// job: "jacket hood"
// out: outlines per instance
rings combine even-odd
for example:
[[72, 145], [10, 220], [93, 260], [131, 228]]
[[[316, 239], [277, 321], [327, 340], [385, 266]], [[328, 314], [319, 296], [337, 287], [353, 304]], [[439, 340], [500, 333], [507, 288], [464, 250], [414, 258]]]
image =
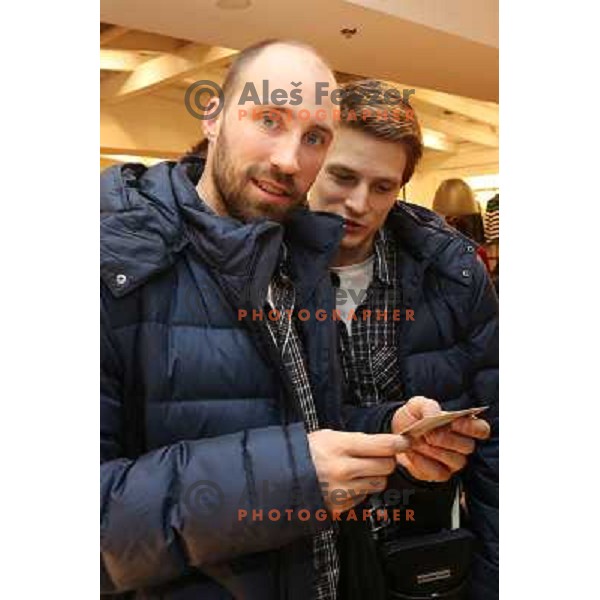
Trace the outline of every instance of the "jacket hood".
[[183, 236], [182, 222], [177, 206], [175, 191], [171, 182], [171, 170], [165, 162], [149, 169], [140, 164], [129, 164], [111, 167], [101, 173], [101, 276], [113, 293], [119, 296], [143, 283], [155, 272], [161, 271], [171, 265], [177, 252], [187, 243]]
[[[293, 265], [308, 289], [315, 284], [319, 271], [326, 268], [343, 235], [342, 220], [332, 215], [300, 209], [293, 212], [285, 226], [263, 219], [242, 223], [235, 219], [214, 215], [199, 198], [195, 186], [204, 168], [204, 160], [187, 159], [181, 162], [163, 162], [149, 168], [135, 163], [112, 167], [101, 173], [101, 276], [113, 293], [122, 296], [173, 264], [184, 247], [191, 243], [204, 260], [217, 271], [227, 287], [239, 296], [251, 277], [257, 277], [256, 295], [263, 298], [284, 239], [291, 245]], [[256, 269], [257, 250], [261, 247], [260, 269]]]

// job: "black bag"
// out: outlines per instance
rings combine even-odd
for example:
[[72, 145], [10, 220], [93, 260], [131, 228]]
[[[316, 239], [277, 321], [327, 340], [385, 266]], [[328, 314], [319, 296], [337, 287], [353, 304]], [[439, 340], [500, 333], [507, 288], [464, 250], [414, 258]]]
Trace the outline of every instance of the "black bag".
[[462, 528], [451, 530], [445, 530], [435, 533], [396, 539], [381, 542], [378, 549], [387, 589], [387, 599], [392, 600], [423, 600], [427, 599], [466, 600], [469, 586], [469, 577], [474, 539], [472, 532]]
[[[367, 502], [372, 510], [386, 509], [387, 514], [391, 515], [394, 508], [414, 508], [416, 518], [415, 522], [395, 522], [390, 519], [372, 520], [369, 527], [375, 547], [381, 575], [384, 582], [386, 600], [423, 600], [432, 598], [451, 600], [464, 600], [468, 599], [470, 569], [475, 537], [469, 530], [462, 528], [452, 529], [451, 515], [458, 491], [456, 482], [451, 481], [444, 485], [421, 486], [413, 495], [406, 506], [400, 503], [388, 504], [380, 497], [371, 497]], [[388, 489], [406, 489], [410, 484], [398, 470], [389, 478]]]

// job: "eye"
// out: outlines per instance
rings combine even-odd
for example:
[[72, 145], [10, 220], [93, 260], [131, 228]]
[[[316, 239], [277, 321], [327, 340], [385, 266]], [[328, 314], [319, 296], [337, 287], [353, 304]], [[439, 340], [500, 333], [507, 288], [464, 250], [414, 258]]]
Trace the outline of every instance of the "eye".
[[325, 136], [322, 132], [318, 131], [312, 131], [305, 134], [305, 142], [309, 145], [321, 145], [325, 143]]
[[354, 175], [346, 173], [330, 173], [331, 175], [338, 184], [348, 186], [356, 184], [356, 178]]
[[262, 113], [261, 118], [261, 123], [266, 129], [273, 130], [277, 128], [281, 124], [281, 119], [278, 114], [271, 111]]
[[388, 194], [393, 191], [394, 188], [395, 187], [389, 184], [379, 184], [375, 186], [375, 192], [379, 194]]

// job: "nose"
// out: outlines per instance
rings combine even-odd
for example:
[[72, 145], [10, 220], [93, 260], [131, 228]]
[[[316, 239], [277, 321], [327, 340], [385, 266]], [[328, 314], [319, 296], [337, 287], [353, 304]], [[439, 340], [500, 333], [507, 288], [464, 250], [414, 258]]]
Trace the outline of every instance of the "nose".
[[271, 157], [271, 165], [283, 173], [293, 175], [299, 171], [299, 162], [298, 158], [300, 147], [300, 141], [294, 136], [291, 135], [287, 136], [282, 136], [275, 147]]
[[369, 211], [369, 201], [368, 203], [369, 192], [368, 187], [365, 182], [353, 188], [346, 198], [345, 205], [349, 210], [352, 213], [358, 216], [363, 216]]

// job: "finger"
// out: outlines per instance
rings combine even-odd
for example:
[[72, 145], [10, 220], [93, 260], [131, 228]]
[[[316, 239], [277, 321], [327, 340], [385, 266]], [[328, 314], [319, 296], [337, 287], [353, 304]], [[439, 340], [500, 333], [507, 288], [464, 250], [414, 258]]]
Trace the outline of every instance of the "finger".
[[396, 453], [405, 451], [410, 445], [410, 441], [404, 436], [396, 434], [375, 434], [353, 433], [348, 435], [348, 455], [356, 457], [394, 457]]
[[455, 473], [461, 470], [466, 466], [467, 458], [462, 454], [426, 444], [422, 444], [414, 446], [414, 452], [434, 460], [440, 463], [454, 474]]
[[421, 454], [410, 451], [406, 453], [409, 463], [408, 470], [413, 476], [424, 481], [441, 482], [448, 481], [452, 475], [451, 471], [438, 461], [429, 458]]
[[489, 438], [491, 430], [490, 426], [485, 419], [468, 417], [464, 417], [454, 421], [451, 425], [452, 430], [460, 434], [480, 440], [485, 440]]
[[395, 457], [371, 458], [359, 458], [351, 457], [344, 460], [341, 477], [348, 480], [359, 479], [369, 477], [386, 476], [392, 473], [396, 467], [396, 462]]
[[464, 436], [454, 432], [447, 426], [424, 434], [419, 443], [425, 442], [430, 445], [440, 448], [453, 451], [465, 455], [471, 454], [475, 448], [475, 441], [470, 437]]

